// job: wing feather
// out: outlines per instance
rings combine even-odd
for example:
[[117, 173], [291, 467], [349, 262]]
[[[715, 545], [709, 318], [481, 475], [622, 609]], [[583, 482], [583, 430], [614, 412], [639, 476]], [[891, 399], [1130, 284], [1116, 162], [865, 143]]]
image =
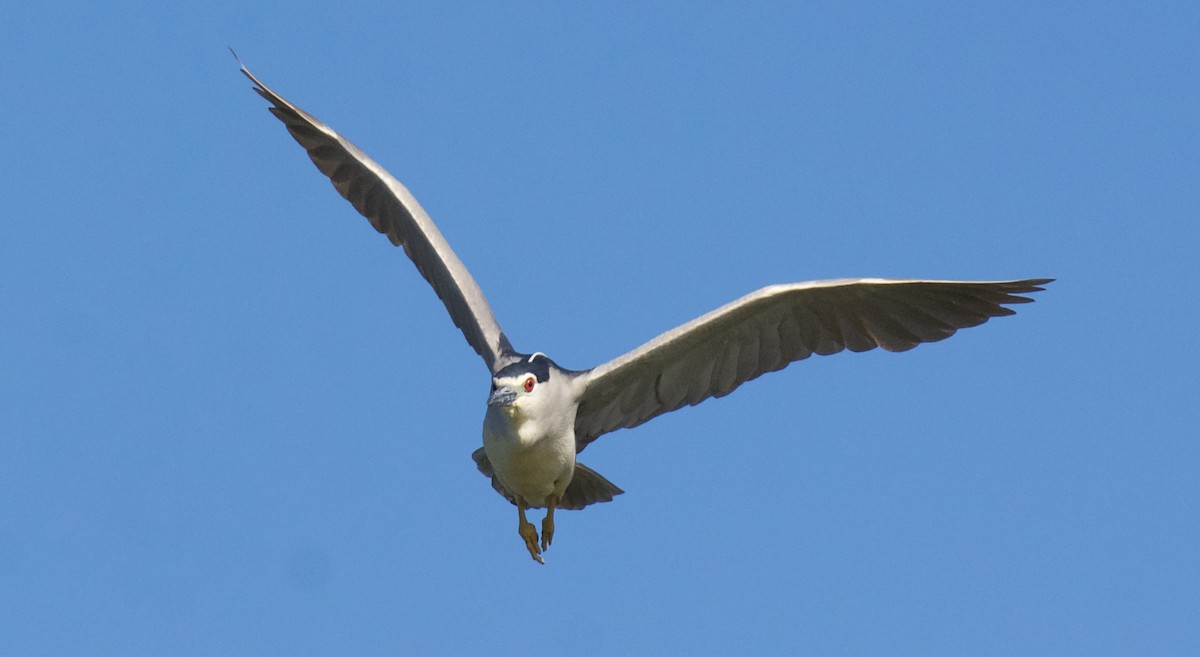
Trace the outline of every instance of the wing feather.
[[291, 135], [305, 150], [318, 169], [327, 176], [339, 194], [349, 201], [359, 213], [365, 216], [375, 230], [387, 236], [393, 245], [401, 246], [444, 304], [453, 322], [463, 333], [467, 341], [494, 373], [508, 363], [514, 351], [495, 318], [480, 288], [418, 202], [402, 184], [350, 142], [326, 125], [272, 91], [242, 65], [241, 70], [255, 85], [255, 91], [272, 104], [269, 111], [285, 125]]
[[664, 413], [728, 394], [743, 383], [814, 354], [829, 355], [844, 350], [865, 351], [879, 347], [889, 351], [906, 351], [922, 343], [945, 339], [960, 329], [981, 324], [990, 318], [1015, 313], [1004, 305], [1033, 301], [1021, 295], [1039, 291], [1053, 279], [985, 282], [864, 279], [843, 279], [766, 287], [661, 335], [633, 351], [580, 375], [582, 382], [575, 427], [578, 451], [605, 432], [632, 427]]

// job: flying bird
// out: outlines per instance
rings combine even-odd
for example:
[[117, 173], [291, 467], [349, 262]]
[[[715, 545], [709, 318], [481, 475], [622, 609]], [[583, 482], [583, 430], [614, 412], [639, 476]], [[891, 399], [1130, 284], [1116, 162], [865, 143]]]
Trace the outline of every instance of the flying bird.
[[[494, 489], [518, 508], [518, 532], [532, 558], [540, 564], [555, 535], [555, 509], [580, 509], [623, 493], [621, 489], [577, 460], [577, 455], [600, 436], [618, 429], [635, 427], [664, 413], [728, 394], [745, 382], [810, 356], [882, 348], [895, 353], [952, 336], [958, 329], [980, 325], [992, 317], [1015, 314], [1006, 305], [1033, 301], [1020, 295], [1040, 291], [1050, 278], [983, 282], [860, 278], [791, 283], [764, 287], [674, 329], [608, 362], [580, 372], [563, 368], [541, 352], [519, 353], [504, 334], [479, 286], [408, 189], [343, 136], [262, 84], [239, 60], [240, 68], [322, 173], [371, 225], [406, 253], [443, 302], [453, 321], [489, 369], [491, 388], [483, 423], [482, 446], [471, 455], [479, 471], [490, 479]], [[530, 508], [546, 508], [541, 535], [525, 515]]]

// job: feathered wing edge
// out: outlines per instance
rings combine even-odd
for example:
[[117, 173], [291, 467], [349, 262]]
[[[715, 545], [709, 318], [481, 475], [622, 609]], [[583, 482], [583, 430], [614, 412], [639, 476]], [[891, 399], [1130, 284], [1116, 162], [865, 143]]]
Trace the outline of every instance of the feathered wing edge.
[[303, 147], [319, 170], [329, 178], [335, 189], [395, 245], [401, 246], [444, 304], [453, 322], [463, 333], [467, 341], [493, 372], [508, 364], [513, 349], [498, 323], [480, 288], [426, 213], [407, 188], [345, 138], [311, 115], [289, 102], [266, 86], [239, 61], [240, 71], [256, 85], [254, 90], [271, 104], [270, 112], [284, 123], [292, 137]]
[[759, 290], [663, 334], [628, 353], [584, 373], [575, 427], [578, 452], [603, 433], [636, 426], [666, 412], [728, 394], [745, 382], [814, 354], [827, 355], [847, 349], [858, 352], [880, 347], [890, 351], [906, 351], [921, 343], [945, 339], [960, 329], [981, 324], [993, 317], [1015, 314], [1006, 305], [1033, 301], [1020, 295], [1039, 291], [1053, 278], [985, 282], [869, 279], [843, 279], [772, 286]]

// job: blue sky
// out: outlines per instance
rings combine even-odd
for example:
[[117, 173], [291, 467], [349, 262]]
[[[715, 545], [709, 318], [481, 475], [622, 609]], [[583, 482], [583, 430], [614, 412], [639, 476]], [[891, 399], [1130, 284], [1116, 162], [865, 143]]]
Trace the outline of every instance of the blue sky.
[[[1200, 12], [1193, 3], [680, 3], [309, 3], [27, 3], [7, 9], [0, 33], [3, 237], [0, 241], [0, 653], [16, 655], [336, 655], [488, 654], [1195, 655], [1200, 648], [1196, 313], [1200, 206]], [[628, 491], [613, 503], [561, 514], [547, 566], [534, 565], [519, 542], [514, 511], [474, 470], [488, 376], [411, 264], [333, 192], [238, 72], [228, 45], [270, 86], [348, 136], [411, 188], [479, 281], [517, 349], [545, 352], [567, 368], [597, 365], [676, 325], [765, 284], [847, 276], [1060, 279], [1020, 312], [915, 351], [817, 357], [748, 384], [733, 394], [600, 439], [582, 460]]]

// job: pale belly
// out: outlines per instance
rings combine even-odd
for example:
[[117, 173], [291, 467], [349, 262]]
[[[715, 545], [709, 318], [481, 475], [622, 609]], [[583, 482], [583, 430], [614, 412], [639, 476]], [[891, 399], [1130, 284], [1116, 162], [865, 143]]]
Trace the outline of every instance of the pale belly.
[[574, 436], [524, 435], [509, 431], [502, 421], [489, 415], [484, 424], [483, 439], [484, 448], [492, 465], [493, 471], [507, 491], [523, 499], [529, 507], [544, 507], [551, 495], [560, 498], [572, 478], [575, 460]]

